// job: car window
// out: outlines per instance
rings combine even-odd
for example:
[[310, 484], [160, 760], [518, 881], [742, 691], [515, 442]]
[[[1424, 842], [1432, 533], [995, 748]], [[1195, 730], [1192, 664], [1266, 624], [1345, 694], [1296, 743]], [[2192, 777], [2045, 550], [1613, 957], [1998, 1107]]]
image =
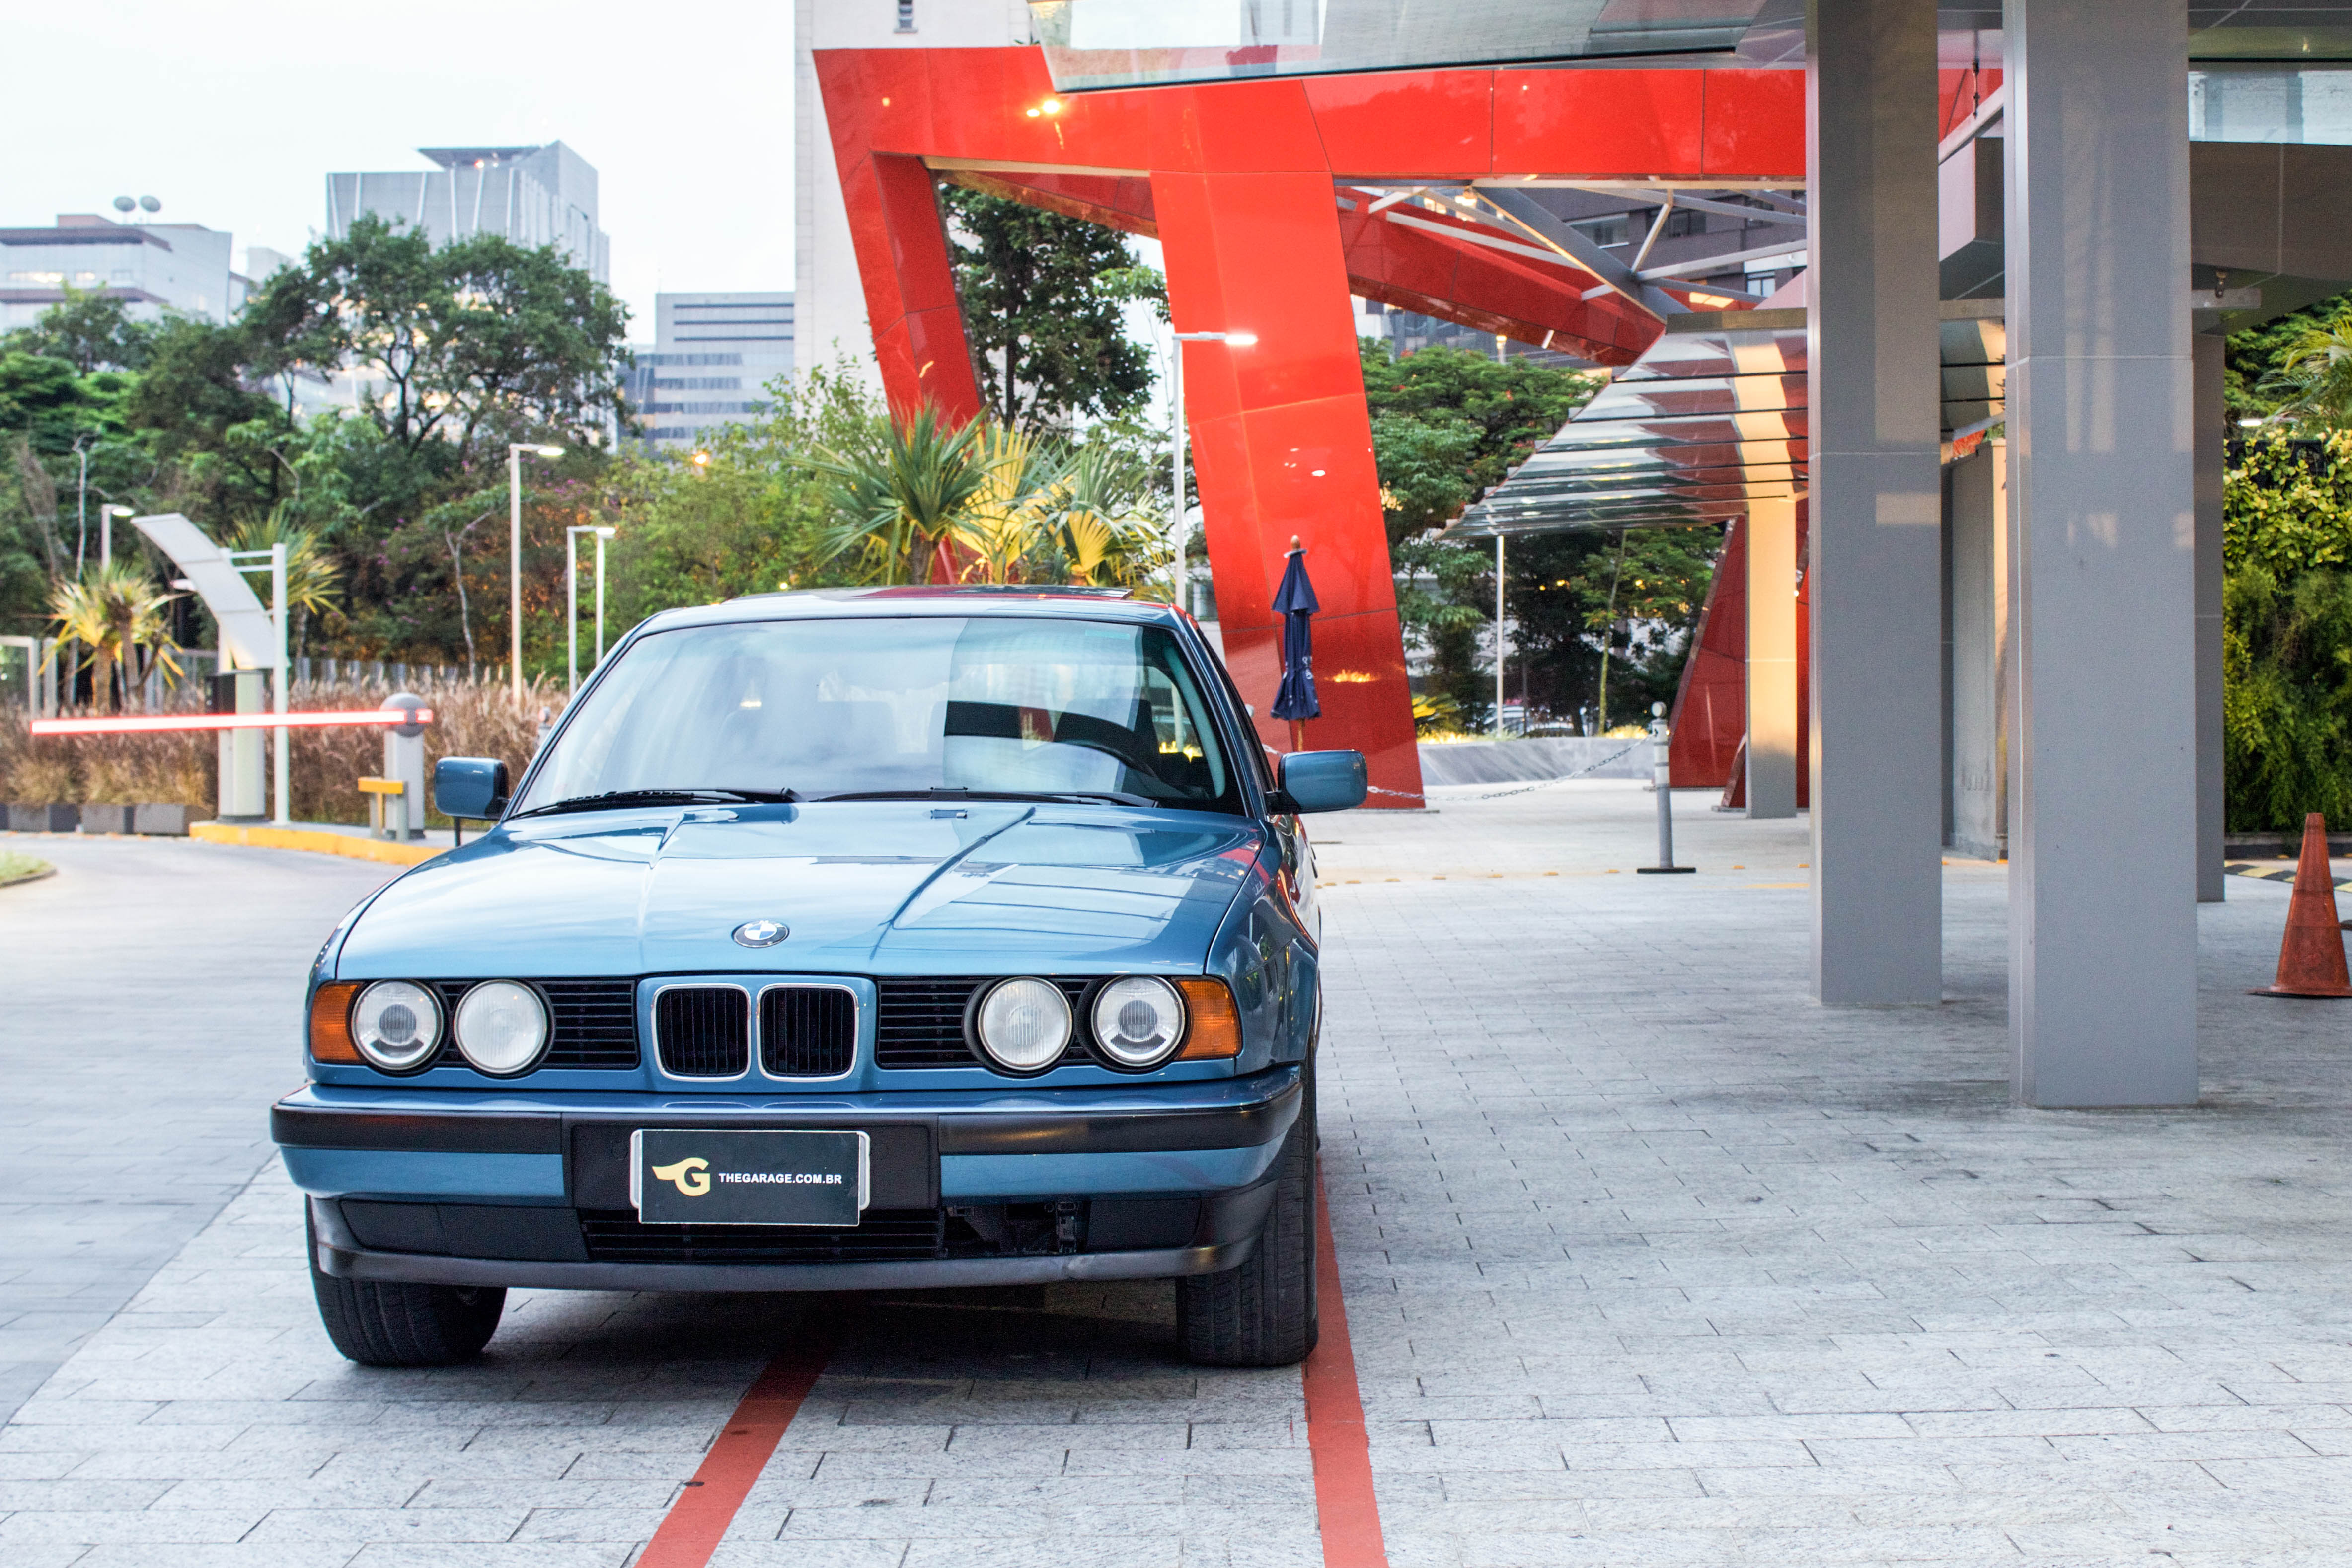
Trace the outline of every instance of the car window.
[[1262, 789], [1270, 792], [1276, 786], [1276, 777], [1267, 757], [1267, 749], [1255, 730], [1254, 713], [1243, 698], [1227, 665], [1220, 659], [1213, 662], [1216, 674], [1225, 692], [1234, 722], [1249, 749], [1250, 758]]
[[1066, 618], [977, 616], [783, 621], [685, 628], [646, 635], [625, 649], [564, 725], [517, 810], [614, 791], [701, 789], [795, 792], [805, 800], [843, 794], [945, 789], [981, 791], [1117, 793], [1170, 804], [1239, 810], [1238, 793], [1194, 673], [1168, 629]]

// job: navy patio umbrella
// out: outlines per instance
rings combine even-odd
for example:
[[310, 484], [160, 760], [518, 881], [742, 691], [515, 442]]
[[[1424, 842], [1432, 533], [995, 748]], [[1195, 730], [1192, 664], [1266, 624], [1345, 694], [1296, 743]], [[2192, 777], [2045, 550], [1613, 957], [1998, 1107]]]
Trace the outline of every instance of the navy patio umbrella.
[[1283, 619], [1283, 674], [1271, 711], [1274, 717], [1292, 721], [1295, 749], [1303, 749], [1301, 721], [1319, 716], [1320, 710], [1313, 676], [1311, 618], [1320, 608], [1304, 562], [1304, 548], [1295, 536], [1282, 579], [1271, 606]]

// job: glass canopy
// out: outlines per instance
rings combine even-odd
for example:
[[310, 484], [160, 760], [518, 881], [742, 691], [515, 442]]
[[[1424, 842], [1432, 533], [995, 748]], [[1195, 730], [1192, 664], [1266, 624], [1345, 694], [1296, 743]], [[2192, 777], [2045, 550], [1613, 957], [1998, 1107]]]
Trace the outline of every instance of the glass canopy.
[[[1664, 334], [1522, 465], [1439, 536], [1450, 543], [1520, 534], [1718, 524], [1742, 514], [1758, 499], [1803, 496], [1807, 488], [1808, 428], [1807, 339], [1801, 308], [1696, 313], [1672, 319]], [[1946, 301], [1941, 308], [1942, 426], [1947, 458], [1966, 454], [2005, 416], [2005, 335], [2000, 301]]]
[[[1511, 62], [1647, 58], [1662, 64], [1802, 65], [1804, 0], [1027, 0], [1056, 89], [1063, 91]], [[2200, 83], [2214, 113], [2236, 125], [2264, 123], [2264, 140], [2334, 141], [2346, 109], [2333, 99], [2338, 78], [2299, 82], [2315, 62], [2352, 59], [2352, 5], [2326, 0], [2189, 0], [2189, 55], [2194, 62], [2245, 62], [2248, 76]], [[2003, 17], [1998, 0], [1944, 0], [1937, 6], [1939, 31], [1968, 42], [1968, 57], [1998, 68]]]
[[1580, 57], [1721, 52], [1734, 48], [1764, 7], [1766, 0], [1029, 0], [1032, 16], [1057, 89], [1064, 90]]
[[1805, 311], [1775, 309], [1695, 314], [1673, 319], [1666, 332], [1575, 414], [1560, 431], [1440, 537], [1452, 541], [1513, 534], [1716, 524], [1743, 514], [1756, 499], [1801, 496], [1806, 483], [1807, 404]]

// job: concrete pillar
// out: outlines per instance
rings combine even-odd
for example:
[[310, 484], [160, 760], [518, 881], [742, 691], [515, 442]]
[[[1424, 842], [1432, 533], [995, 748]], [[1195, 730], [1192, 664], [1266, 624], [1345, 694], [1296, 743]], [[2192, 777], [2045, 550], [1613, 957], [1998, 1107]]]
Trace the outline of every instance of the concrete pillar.
[[1811, 820], [1812, 831], [1813, 994], [1825, 1005], [1936, 1004], [1940, 998], [1940, 522], [1936, 14], [1926, 0], [1811, 0], [1808, 14], [1809, 366], [1811, 439]]
[[1746, 522], [1747, 651], [1746, 796], [1749, 818], [1788, 818], [1796, 811], [1797, 738], [1796, 501], [1792, 498], [1753, 500]]
[[2184, 0], [2006, 0], [2008, 394], [2014, 651], [2010, 852], [2011, 1010], [2016, 1098], [2046, 1107], [2178, 1104], [2195, 1101], [2196, 611]]
[[2222, 699], [2223, 488], [2227, 424], [2225, 399], [2225, 339], [2202, 333], [2192, 336], [2195, 513], [2194, 528], [2196, 738], [2196, 873], [2198, 903], [2221, 903], [2225, 898], [2224, 800]]
[[2000, 857], [2005, 831], [2004, 730], [2001, 691], [2008, 632], [2008, 576], [2004, 443], [1989, 441], [1973, 455], [1954, 464], [1949, 471], [1951, 545], [1950, 582], [1952, 633], [1950, 752], [1951, 758], [1952, 849], [1958, 854], [1990, 861]]

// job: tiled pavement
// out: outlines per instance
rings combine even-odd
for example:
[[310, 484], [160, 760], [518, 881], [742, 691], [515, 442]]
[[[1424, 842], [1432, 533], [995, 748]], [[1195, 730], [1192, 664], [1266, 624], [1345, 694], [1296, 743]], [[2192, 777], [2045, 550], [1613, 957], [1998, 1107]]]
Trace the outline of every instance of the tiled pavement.
[[[2243, 997], [2269, 974], [2286, 894], [2241, 878], [2202, 915], [2206, 1103], [2189, 1113], [2048, 1113], [2010, 1108], [2001, 1035], [2002, 894], [1998, 870], [1957, 862], [1946, 873], [1950, 999], [1938, 1009], [1828, 1014], [1804, 1001], [1803, 828], [1711, 816], [1685, 795], [1678, 839], [1700, 876], [1646, 879], [1648, 798], [1629, 786], [1593, 785], [1335, 822], [1323, 837], [1329, 948], [1323, 1153], [1391, 1560], [1402, 1564], [2000, 1563], [2352, 1563], [2352, 1213], [2343, 1157], [2352, 1097], [2352, 1009]], [[820, 1326], [843, 1343], [715, 1561], [768, 1564], [1313, 1563], [1319, 1559], [1296, 1373], [1199, 1375], [1173, 1360], [1165, 1291], [1150, 1286], [875, 1300], [520, 1295], [483, 1364], [451, 1374], [364, 1373], [337, 1360], [314, 1325], [293, 1196], [268, 1168], [0, 1431], [0, 1563], [620, 1564], [651, 1531], [752, 1374], [786, 1336]]]
[[301, 979], [322, 936], [349, 906], [392, 874], [392, 869], [313, 855], [259, 855], [184, 841], [0, 834], [0, 845], [50, 861], [61, 874], [0, 891], [0, 1418], [39, 1386], [59, 1362], [117, 1311], [244, 1186], [268, 1151], [267, 1103], [301, 1079], [299, 1047], [287, 1030], [299, 1014]]

